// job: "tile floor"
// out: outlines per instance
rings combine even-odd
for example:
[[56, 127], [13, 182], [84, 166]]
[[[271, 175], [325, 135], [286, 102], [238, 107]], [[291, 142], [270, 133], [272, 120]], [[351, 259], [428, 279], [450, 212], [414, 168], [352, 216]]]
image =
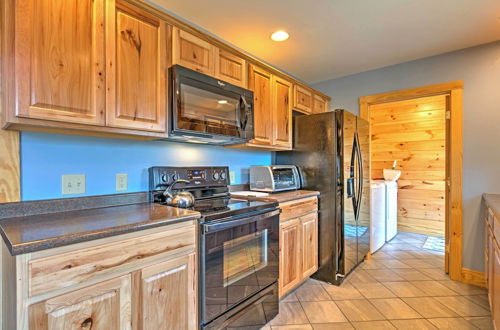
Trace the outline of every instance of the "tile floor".
[[263, 330], [288, 329], [312, 329], [316, 330], [339, 329], [455, 329], [493, 329], [486, 290], [482, 288], [457, 282], [451, 281], [443, 271], [443, 253], [422, 248], [428, 236], [401, 232], [394, 239], [357, 268], [340, 287], [335, 286], [310, 279], [285, 297], [280, 303], [280, 314], [266, 326]]

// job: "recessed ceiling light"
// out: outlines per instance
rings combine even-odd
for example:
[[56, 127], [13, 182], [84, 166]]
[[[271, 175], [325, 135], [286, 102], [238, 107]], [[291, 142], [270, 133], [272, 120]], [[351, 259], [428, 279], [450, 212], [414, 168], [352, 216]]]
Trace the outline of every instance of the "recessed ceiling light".
[[280, 30], [275, 32], [271, 35], [271, 39], [278, 42], [287, 40], [289, 38], [289, 34], [286, 31]]
[[218, 100], [218, 104], [226, 104], [229, 102], [226, 100]]

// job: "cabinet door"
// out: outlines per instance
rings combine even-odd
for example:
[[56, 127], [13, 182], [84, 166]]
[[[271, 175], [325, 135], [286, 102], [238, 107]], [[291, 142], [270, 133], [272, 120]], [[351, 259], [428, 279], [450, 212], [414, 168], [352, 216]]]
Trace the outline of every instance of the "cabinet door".
[[215, 55], [216, 47], [206, 41], [178, 28], [174, 27], [172, 39], [173, 64], [178, 64], [208, 75], [215, 76]]
[[241, 87], [247, 88], [247, 66], [245, 60], [231, 53], [221, 49], [216, 48], [216, 52], [215, 69], [216, 73], [216, 77], [220, 79]]
[[118, 278], [103, 282], [37, 303], [29, 307], [29, 329], [34, 330], [58, 330], [63, 329], [68, 330], [95, 329], [118, 330], [131, 329], [131, 294], [130, 290], [131, 286], [130, 275], [126, 275]]
[[301, 217], [301, 245], [302, 249], [301, 254], [302, 261], [301, 264], [302, 274], [302, 278], [306, 278], [313, 274], [317, 270], [318, 266], [318, 227], [317, 214], [313, 213], [305, 216]]
[[279, 292], [280, 298], [299, 283], [301, 279], [300, 258], [300, 250], [301, 240], [299, 230], [300, 232], [300, 220], [296, 218], [285, 222], [280, 225], [280, 254], [279, 277]]
[[311, 91], [299, 85], [294, 85], [294, 103], [293, 108], [301, 112], [307, 113], [308, 114], [312, 112], [313, 108], [313, 95]]
[[273, 96], [274, 105], [273, 106], [274, 118], [273, 122], [274, 126], [273, 145], [281, 147], [285, 149], [291, 149], [292, 145], [292, 137], [291, 133], [292, 127], [292, 110], [291, 106], [292, 90], [292, 86], [290, 82], [275, 76], [274, 75], [272, 80]]
[[108, 57], [108, 74], [107, 125], [114, 127], [135, 129], [158, 132], [166, 132], [167, 100], [167, 24], [159, 19], [132, 6], [117, 0], [116, 7], [108, 10], [107, 19], [109, 30], [107, 53]]
[[327, 110], [327, 106], [328, 102], [322, 97], [319, 95], [314, 95], [314, 102], [313, 109], [313, 113], [319, 113], [326, 112]]
[[150, 329], [160, 330], [191, 329], [197, 329], [197, 295], [196, 258], [193, 252], [192, 254], [180, 257], [144, 268], [134, 275], [134, 291], [133, 296], [135, 311], [134, 316], [135, 318], [134, 323], [137, 329], [147, 330]]
[[249, 143], [256, 145], [272, 145], [273, 123], [272, 96], [272, 81], [271, 74], [264, 70], [251, 64], [249, 67], [249, 89], [254, 92], [254, 130], [255, 138]]
[[16, 2], [15, 63], [17, 94], [17, 102], [16, 116], [56, 121], [98, 125], [104, 125], [105, 113], [105, 64], [104, 41], [104, 0], [25, 0]]
[[493, 270], [489, 272], [491, 276], [490, 281], [492, 281], [492, 294], [491, 292], [492, 298], [491, 304], [492, 312], [492, 316], [495, 327], [495, 329], [500, 329], [500, 247], [494, 242], [490, 242], [496, 245], [493, 248], [494, 252], [493, 255], [494, 259], [493, 264]]

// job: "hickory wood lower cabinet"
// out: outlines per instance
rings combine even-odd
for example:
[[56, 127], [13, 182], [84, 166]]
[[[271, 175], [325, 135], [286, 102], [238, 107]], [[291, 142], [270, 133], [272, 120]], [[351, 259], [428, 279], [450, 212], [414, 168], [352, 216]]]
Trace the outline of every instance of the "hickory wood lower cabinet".
[[485, 222], [485, 272], [486, 286], [488, 290], [488, 297], [495, 329], [500, 329], [500, 219], [495, 214], [491, 208], [487, 206], [485, 210], [486, 217]]
[[281, 297], [304, 281], [317, 270], [318, 264], [318, 230], [317, 197], [312, 197], [279, 204], [282, 211], [280, 218], [280, 240], [279, 295]]
[[146, 230], [12, 257], [8, 252], [4, 254], [4, 281], [5, 289], [3, 303], [14, 309], [8, 314], [4, 308], [4, 329], [56, 330], [65, 329], [121, 329], [198, 329], [197, 310], [196, 224], [193, 220]]

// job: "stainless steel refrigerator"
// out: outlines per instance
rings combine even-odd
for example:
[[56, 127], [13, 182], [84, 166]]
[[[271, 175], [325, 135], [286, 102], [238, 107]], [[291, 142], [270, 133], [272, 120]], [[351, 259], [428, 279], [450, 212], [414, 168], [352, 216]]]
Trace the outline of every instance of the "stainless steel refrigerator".
[[294, 151], [277, 152], [275, 156], [275, 164], [290, 164], [299, 166], [302, 182], [302, 189], [315, 190], [320, 191], [319, 202], [319, 270], [312, 276], [323, 281], [338, 284], [362, 261], [369, 251], [370, 227], [369, 134], [369, 126], [368, 122], [344, 110], [304, 116], [294, 117]]

